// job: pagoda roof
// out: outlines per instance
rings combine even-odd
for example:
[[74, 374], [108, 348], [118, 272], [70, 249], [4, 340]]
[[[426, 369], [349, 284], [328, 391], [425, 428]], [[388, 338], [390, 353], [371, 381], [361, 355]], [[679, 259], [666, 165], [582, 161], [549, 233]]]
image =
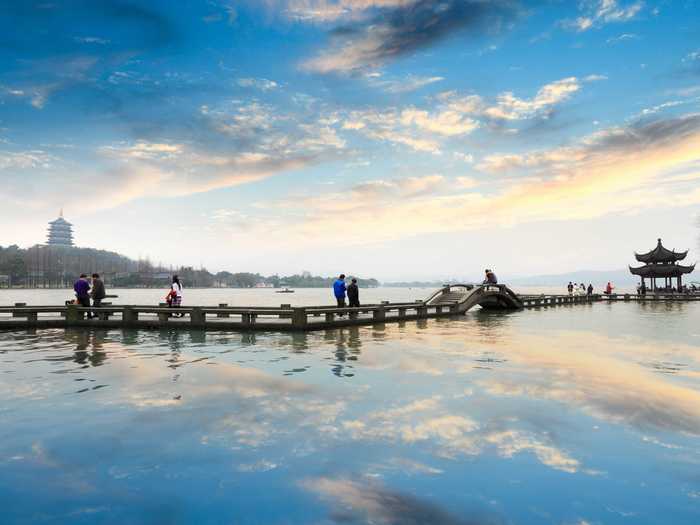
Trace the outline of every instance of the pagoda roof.
[[682, 252], [675, 252], [675, 250], [669, 250], [662, 245], [662, 240], [658, 238], [658, 245], [652, 250], [643, 254], [639, 254], [635, 253], [635, 257], [637, 261], [648, 264], [661, 263], [673, 263], [684, 259], [687, 255], [688, 251]]
[[688, 274], [694, 271], [695, 267], [695, 264], [688, 266], [672, 264], [647, 264], [640, 267], [629, 267], [631, 273], [643, 277], [662, 277], [679, 277], [684, 274]]
[[60, 226], [58, 225], [65, 226], [72, 226], [72, 224], [67, 221], [62, 217], [60, 217], [48, 223], [51, 225], [53, 225]]

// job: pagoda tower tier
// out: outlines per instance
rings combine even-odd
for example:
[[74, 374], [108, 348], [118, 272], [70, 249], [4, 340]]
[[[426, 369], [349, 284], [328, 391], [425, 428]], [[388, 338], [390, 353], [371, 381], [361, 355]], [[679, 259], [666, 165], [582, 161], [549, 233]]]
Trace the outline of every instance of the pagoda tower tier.
[[74, 246], [72, 224], [65, 220], [61, 211], [60, 217], [49, 223], [47, 245], [52, 246], [66, 246], [70, 247]]

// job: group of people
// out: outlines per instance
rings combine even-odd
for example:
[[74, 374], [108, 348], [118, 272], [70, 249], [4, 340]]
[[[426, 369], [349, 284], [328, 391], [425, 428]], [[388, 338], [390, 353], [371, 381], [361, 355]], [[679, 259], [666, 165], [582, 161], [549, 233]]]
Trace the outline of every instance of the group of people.
[[356, 278], [352, 278], [350, 284], [346, 285], [346, 278], [345, 274], [340, 274], [333, 284], [333, 291], [339, 308], [343, 308], [346, 307], [346, 294], [347, 296], [348, 302], [347, 306], [352, 307], [360, 307], [359, 296], [359, 289]]
[[[590, 282], [587, 288], [584, 283], [577, 284], [570, 281], [567, 286], [568, 296], [581, 295], [586, 295], [590, 296], [593, 295], [594, 287]], [[611, 283], [608, 283], [608, 287], [612, 287]], [[609, 291], [605, 293], [610, 293]]]
[[[93, 273], [90, 278], [85, 274], [81, 274], [78, 279], [74, 284], [74, 290], [76, 298], [73, 303], [86, 308], [99, 308], [102, 304], [103, 299], [106, 298], [106, 291], [104, 282], [97, 273]], [[182, 303], [182, 285], [178, 275], [174, 275], [167, 295], [165, 299], [169, 308], [179, 308]], [[97, 317], [95, 313], [90, 310], [87, 314], [88, 320]], [[183, 317], [183, 313], [173, 315]]]
[[[96, 307], [100, 307], [103, 300], [106, 296], [105, 284], [97, 273], [93, 273], [90, 278], [85, 274], [81, 274], [78, 279], [74, 284], [74, 291], [76, 296], [75, 303], [85, 308]], [[87, 315], [88, 319], [95, 317], [92, 311], [89, 311]]]

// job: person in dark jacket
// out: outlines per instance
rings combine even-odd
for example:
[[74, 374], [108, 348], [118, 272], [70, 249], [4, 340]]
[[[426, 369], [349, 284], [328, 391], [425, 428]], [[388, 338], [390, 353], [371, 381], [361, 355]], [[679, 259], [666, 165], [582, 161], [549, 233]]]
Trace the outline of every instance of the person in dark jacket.
[[339, 278], [335, 281], [333, 285], [334, 295], [337, 301], [337, 307], [342, 308], [346, 307], [345, 303], [346, 287], [345, 278], [345, 274], [340, 274]]
[[347, 288], [347, 295], [350, 307], [360, 307], [359, 296], [359, 288], [357, 284], [357, 279], [353, 278], [350, 285]]
[[482, 284], [498, 284], [498, 280], [494, 272], [490, 269], [486, 269], [485, 272], [485, 278]]
[[[89, 293], [90, 289], [90, 285], [87, 279], [87, 274], [81, 274], [79, 278], [74, 285], [74, 289], [77, 301], [80, 306], [88, 308], [90, 307], [90, 297]], [[87, 316], [89, 319], [93, 317], [90, 311]]]
[[92, 289], [91, 291], [92, 303], [94, 307], [100, 307], [102, 301], [106, 296], [105, 286], [98, 273], [92, 273]]

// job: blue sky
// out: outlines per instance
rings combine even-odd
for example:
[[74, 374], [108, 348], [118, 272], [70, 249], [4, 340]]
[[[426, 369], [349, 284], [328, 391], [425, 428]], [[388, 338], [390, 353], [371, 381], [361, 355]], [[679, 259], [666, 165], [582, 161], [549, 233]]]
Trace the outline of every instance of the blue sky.
[[63, 207], [80, 245], [109, 249], [170, 264], [202, 264], [212, 270], [276, 272], [353, 273], [386, 279], [478, 277], [485, 266], [497, 268], [502, 276], [623, 267], [632, 260], [632, 252], [651, 249], [657, 239], [695, 254], [700, 195], [700, 5], [696, 1], [336, 0], [263, 0], [166, 2], [29, 0], [5, 3], [0, 12], [0, 194], [2, 198], [0, 244], [30, 245], [44, 240], [46, 223]]

